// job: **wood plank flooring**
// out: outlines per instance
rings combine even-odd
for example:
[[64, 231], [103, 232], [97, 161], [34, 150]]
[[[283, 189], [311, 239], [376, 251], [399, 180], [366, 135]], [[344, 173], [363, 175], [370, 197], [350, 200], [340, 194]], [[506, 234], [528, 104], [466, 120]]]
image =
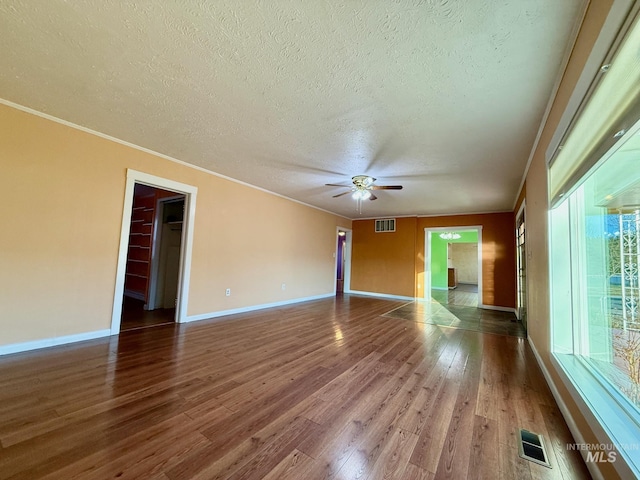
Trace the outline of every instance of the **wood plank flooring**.
[[453, 289], [443, 290], [431, 289], [431, 297], [436, 301], [442, 304], [454, 305], [470, 307], [477, 307], [479, 302], [478, 285], [460, 283], [457, 287]]
[[[123, 332], [119, 336], [0, 358], [0, 479], [278, 479], [438, 479], [442, 478], [541, 479], [567, 479], [590, 478], [578, 452], [564, 448], [572, 439], [525, 339], [445, 327], [383, 315], [403, 305], [393, 300], [347, 296], [238, 315], [222, 321], [204, 321]], [[516, 428], [525, 428], [546, 436], [553, 469], [522, 460], [517, 455]]]
[[175, 308], [165, 309], [158, 309], [150, 311], [144, 309], [144, 302], [132, 298], [124, 297], [120, 331], [124, 331], [172, 323], [175, 321]]
[[433, 299], [431, 301], [409, 302], [385, 314], [387, 316], [417, 322], [421, 322], [446, 327], [450, 327], [504, 335], [511, 335], [526, 338], [526, 332], [522, 322], [518, 321], [514, 313], [494, 310], [480, 309], [476, 307], [460, 306], [453, 304], [441, 303]]

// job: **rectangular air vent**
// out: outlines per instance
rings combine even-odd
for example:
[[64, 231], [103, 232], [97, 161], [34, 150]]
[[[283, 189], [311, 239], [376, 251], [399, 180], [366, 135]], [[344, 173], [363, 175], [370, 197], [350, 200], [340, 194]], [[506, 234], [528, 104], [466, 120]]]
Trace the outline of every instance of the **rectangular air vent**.
[[375, 232], [395, 232], [395, 219], [376, 219], [375, 222]]
[[524, 459], [528, 460], [546, 467], [551, 468], [545, 448], [542, 436], [528, 431], [524, 429], [520, 429], [519, 434], [519, 440], [518, 444], [519, 450], [519, 456]]

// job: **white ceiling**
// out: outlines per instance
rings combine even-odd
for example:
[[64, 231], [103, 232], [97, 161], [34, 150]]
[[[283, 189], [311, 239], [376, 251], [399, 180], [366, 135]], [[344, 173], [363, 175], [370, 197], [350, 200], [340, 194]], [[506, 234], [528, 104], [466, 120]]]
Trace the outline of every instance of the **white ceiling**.
[[[0, 97], [88, 128], [350, 218], [505, 211], [513, 207], [534, 140], [555, 83], [574, 28], [584, 6], [585, 0], [340, 0], [332, 1], [166, 0], [110, 3], [103, 0], [3, 0], [0, 4]], [[404, 184], [402, 191], [379, 191], [376, 202], [365, 201], [360, 215], [351, 196], [331, 197], [344, 189], [327, 187], [324, 183], [343, 183], [358, 173], [376, 176], [378, 184]]]

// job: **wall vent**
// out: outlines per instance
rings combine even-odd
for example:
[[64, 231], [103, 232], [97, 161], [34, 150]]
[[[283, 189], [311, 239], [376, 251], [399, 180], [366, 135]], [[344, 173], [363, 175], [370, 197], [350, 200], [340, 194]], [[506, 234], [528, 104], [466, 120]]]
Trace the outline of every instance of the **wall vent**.
[[376, 219], [375, 222], [375, 233], [384, 232], [395, 232], [395, 219]]
[[544, 444], [542, 436], [539, 435], [524, 429], [520, 429], [519, 434], [519, 443], [518, 441], [519, 456], [524, 459], [528, 460], [546, 467], [551, 468]]

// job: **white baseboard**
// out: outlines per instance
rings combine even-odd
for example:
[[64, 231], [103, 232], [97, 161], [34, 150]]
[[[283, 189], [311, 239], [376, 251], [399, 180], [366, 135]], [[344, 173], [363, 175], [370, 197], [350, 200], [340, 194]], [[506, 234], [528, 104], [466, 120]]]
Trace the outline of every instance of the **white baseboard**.
[[431, 287], [431, 290], [446, 291], [450, 290], [449, 289], [449, 287]]
[[344, 293], [352, 294], [370, 296], [384, 298], [389, 299], [409, 301], [415, 301], [417, 297], [402, 296], [386, 294], [353, 290], [349, 290]]
[[109, 329], [95, 331], [59, 337], [55, 337], [51, 338], [20, 343], [0, 346], [0, 356], [55, 346], [83, 341], [109, 336], [111, 335], [111, 330]]
[[498, 311], [502, 311], [511, 313], [516, 314], [516, 309], [512, 307], [507, 307], [490, 305], [480, 304], [479, 303], [478, 308], [479, 308]]
[[282, 306], [320, 299], [334, 297], [336, 293], [329, 293], [315, 296], [305, 297], [283, 301], [270, 303], [219, 311], [202, 314], [186, 316], [184, 323], [215, 318], [258, 310]]
[[[531, 338], [532, 337], [528, 337], [528, 342], [533, 352], [538, 364], [549, 387], [555, 400], [574, 439], [575, 443], [580, 444], [585, 444], [585, 440], [568, 408], [558, 390], [547, 368], [537, 350]], [[586, 465], [592, 477], [597, 480], [605, 480], [595, 462], [585, 462]], [[586, 452], [582, 451], [580, 453], [584, 456]]]

